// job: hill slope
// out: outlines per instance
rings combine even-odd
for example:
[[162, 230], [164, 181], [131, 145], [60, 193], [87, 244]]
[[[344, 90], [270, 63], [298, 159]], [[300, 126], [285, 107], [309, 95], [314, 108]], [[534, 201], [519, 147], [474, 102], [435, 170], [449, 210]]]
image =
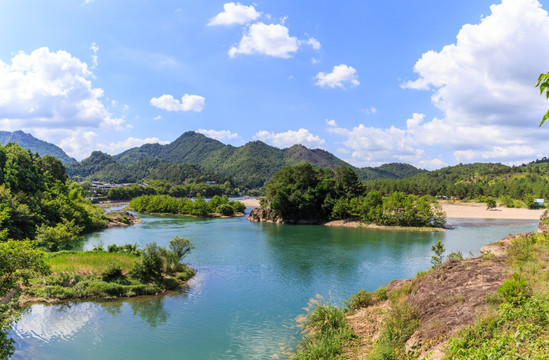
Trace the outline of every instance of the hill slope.
[[0, 144], [5, 144], [12, 142], [19, 144], [22, 147], [29, 150], [34, 153], [38, 153], [42, 157], [46, 155], [50, 155], [55, 157], [62, 161], [65, 164], [76, 162], [74, 158], [69, 157], [60, 147], [42, 140], [40, 140], [25, 132], [19, 130], [14, 132], [0, 131]]
[[147, 158], [155, 158], [165, 161], [176, 163], [186, 163], [196, 165], [206, 170], [218, 172], [234, 179], [235, 183], [241, 186], [250, 188], [261, 187], [274, 173], [284, 166], [300, 163], [307, 162], [319, 167], [329, 167], [334, 169], [338, 166], [351, 166], [355, 171], [360, 179], [397, 178], [414, 175], [423, 171], [406, 164], [386, 164], [379, 168], [355, 168], [327, 151], [319, 149], [309, 149], [301, 145], [295, 145], [285, 149], [280, 149], [266, 144], [260, 141], [253, 141], [239, 147], [227, 145], [198, 133], [190, 131], [183, 134], [173, 142], [167, 145], [149, 144], [130, 149], [113, 157], [120, 163], [127, 166]]

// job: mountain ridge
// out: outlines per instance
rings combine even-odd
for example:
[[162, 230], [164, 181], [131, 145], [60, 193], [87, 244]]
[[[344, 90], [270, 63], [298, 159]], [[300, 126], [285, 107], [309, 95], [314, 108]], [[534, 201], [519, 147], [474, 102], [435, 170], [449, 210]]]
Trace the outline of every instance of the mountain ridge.
[[0, 143], [5, 145], [10, 142], [18, 143], [22, 147], [29, 150], [34, 153], [38, 153], [42, 157], [46, 155], [50, 155], [55, 157], [62, 161], [64, 165], [71, 163], [78, 161], [77, 160], [67, 155], [59, 146], [36, 138], [30, 134], [24, 132], [20, 130], [12, 132], [4, 131], [0, 131]]

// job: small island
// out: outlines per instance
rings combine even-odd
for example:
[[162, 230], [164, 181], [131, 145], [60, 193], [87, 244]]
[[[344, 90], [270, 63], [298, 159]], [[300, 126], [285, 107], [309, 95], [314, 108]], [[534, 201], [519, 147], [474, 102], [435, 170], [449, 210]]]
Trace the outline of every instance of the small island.
[[266, 196], [259, 208], [253, 209], [248, 218], [250, 221], [292, 224], [322, 224], [330, 226], [361, 227], [407, 231], [442, 231], [446, 222], [446, 215], [434, 197], [408, 195], [397, 191], [384, 195], [378, 191], [367, 191], [358, 179], [356, 173], [349, 167], [338, 167], [334, 172], [329, 168], [323, 169], [314, 167], [309, 163], [284, 167], [273, 175], [266, 185]]

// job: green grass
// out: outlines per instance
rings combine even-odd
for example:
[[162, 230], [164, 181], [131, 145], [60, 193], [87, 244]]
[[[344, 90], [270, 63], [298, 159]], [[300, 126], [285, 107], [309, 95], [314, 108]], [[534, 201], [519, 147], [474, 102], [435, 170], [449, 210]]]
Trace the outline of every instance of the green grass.
[[537, 235], [516, 240], [513, 248], [509, 250], [510, 257], [509, 265], [514, 272], [512, 278], [503, 283], [495, 294], [486, 298], [493, 307], [492, 314], [479, 318], [472, 326], [466, 327], [455, 337], [450, 339], [446, 351], [446, 358], [451, 359], [545, 359], [549, 358], [549, 300], [547, 262], [549, 258], [549, 234], [539, 234]]
[[52, 271], [51, 275], [32, 279], [29, 286], [24, 293], [26, 299], [31, 301], [80, 299], [91, 298], [107, 298], [128, 297], [140, 295], [151, 295], [175, 288], [192, 277], [196, 273], [191, 269], [181, 264], [180, 270], [148, 283], [141, 283], [140, 281], [127, 276], [134, 263], [139, 260], [140, 256], [126, 253], [86, 251], [87, 252], [63, 251], [55, 253], [49, 253], [46, 261], [51, 267]]
[[353, 339], [354, 335], [345, 318], [345, 310], [327, 303], [323, 304], [313, 300], [309, 305], [313, 307], [302, 320], [301, 325], [304, 329], [305, 336], [300, 341], [296, 352], [290, 359], [297, 360], [337, 359], [342, 358], [343, 353]]
[[92, 252], [60, 252], [48, 254], [46, 261], [51, 267], [52, 273], [56, 274], [67, 273], [81, 275], [89, 275], [94, 274], [98, 275], [107, 268], [109, 263], [115, 263], [121, 267], [123, 273], [127, 273], [139, 258], [138, 256], [122, 253]]

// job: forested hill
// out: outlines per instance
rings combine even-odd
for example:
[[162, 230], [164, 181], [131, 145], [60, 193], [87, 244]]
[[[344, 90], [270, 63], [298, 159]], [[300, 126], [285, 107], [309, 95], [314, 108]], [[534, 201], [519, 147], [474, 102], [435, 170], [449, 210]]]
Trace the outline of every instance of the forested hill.
[[11, 142], [17, 143], [22, 147], [29, 150], [33, 153], [37, 153], [41, 156], [50, 155], [55, 157], [62, 161], [65, 164], [76, 162], [74, 158], [69, 157], [60, 147], [42, 140], [40, 140], [25, 132], [19, 130], [14, 132], [0, 131], [0, 144], [4, 145]]
[[[167, 145], [147, 144], [140, 147], [130, 149], [113, 157], [122, 165], [129, 166], [145, 159], [154, 158], [175, 163], [186, 163], [196, 165], [203, 169], [216, 172], [230, 177], [240, 186], [251, 188], [261, 187], [274, 173], [286, 165], [308, 162], [319, 167], [329, 167], [333, 169], [339, 166], [352, 166], [328, 152], [320, 149], [309, 149], [299, 144], [282, 150], [259, 141], [253, 141], [239, 147], [227, 145], [198, 133], [190, 131], [183, 134], [173, 142]], [[377, 168], [365, 168], [361, 169], [353, 167], [360, 179], [391, 178], [400, 178], [414, 175], [423, 171], [406, 164], [387, 164]]]
[[518, 166], [508, 166], [498, 163], [484, 163], [462, 164], [447, 167], [437, 170], [421, 173], [408, 178], [399, 180], [381, 179], [369, 181], [365, 183], [368, 190], [378, 190], [384, 193], [390, 193], [394, 191], [400, 191], [410, 194], [422, 195], [445, 196], [461, 199], [480, 199], [487, 196], [497, 198], [499, 202], [507, 206], [522, 206], [532, 204], [534, 198], [549, 198], [549, 161], [543, 159]]

